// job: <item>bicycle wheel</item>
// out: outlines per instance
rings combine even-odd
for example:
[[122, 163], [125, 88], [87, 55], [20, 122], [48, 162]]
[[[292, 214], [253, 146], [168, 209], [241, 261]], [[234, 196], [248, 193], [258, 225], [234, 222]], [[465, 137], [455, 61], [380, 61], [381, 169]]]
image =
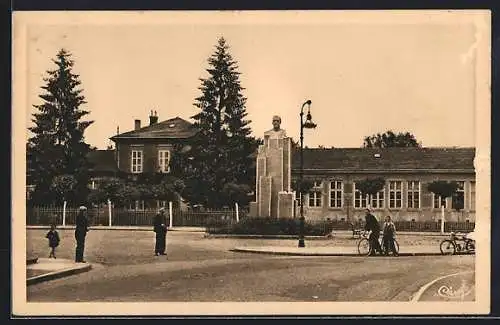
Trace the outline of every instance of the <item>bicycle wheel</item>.
[[475, 251], [475, 245], [474, 241], [470, 240], [469, 239], [466, 243], [465, 248], [466, 251], [471, 253]]
[[368, 239], [366, 238], [362, 238], [358, 243], [358, 253], [361, 255], [366, 256], [370, 254], [371, 250], [370, 244]]
[[440, 244], [440, 250], [443, 255], [454, 255], [456, 252], [456, 247], [454, 242], [450, 240], [443, 240]]

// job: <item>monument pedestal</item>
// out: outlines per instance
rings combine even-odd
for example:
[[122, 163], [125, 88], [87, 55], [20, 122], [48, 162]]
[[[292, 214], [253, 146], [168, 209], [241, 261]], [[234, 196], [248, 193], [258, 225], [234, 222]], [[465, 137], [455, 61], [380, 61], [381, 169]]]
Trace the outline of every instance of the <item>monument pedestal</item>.
[[264, 144], [258, 147], [257, 166], [256, 171], [257, 175], [256, 180], [256, 202], [252, 202], [250, 206], [250, 215], [256, 217], [291, 218], [294, 216], [294, 209], [295, 193], [291, 191], [291, 138], [287, 137], [283, 130], [272, 130], [264, 133]]

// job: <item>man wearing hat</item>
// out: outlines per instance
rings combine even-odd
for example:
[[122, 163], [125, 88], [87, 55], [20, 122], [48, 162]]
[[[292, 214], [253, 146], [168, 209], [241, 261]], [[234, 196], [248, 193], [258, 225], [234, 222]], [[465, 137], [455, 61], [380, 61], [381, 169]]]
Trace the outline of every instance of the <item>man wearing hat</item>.
[[378, 221], [372, 213], [371, 215], [371, 211], [368, 207], [366, 210], [365, 217], [365, 225], [364, 229], [370, 232], [369, 238], [370, 245], [372, 249], [372, 250], [369, 255], [375, 255], [376, 252], [382, 253], [382, 250], [379, 242], [380, 232], [380, 226]]
[[78, 213], [76, 217], [76, 224], [75, 233], [76, 245], [75, 262], [80, 263], [85, 263], [84, 258], [83, 260], [85, 243], [86, 234], [88, 231], [88, 220], [86, 215], [87, 209], [85, 206], [80, 206]]
[[165, 251], [166, 251], [166, 241], [167, 229], [165, 211], [165, 207], [160, 208], [153, 221], [154, 229], [153, 229], [156, 234], [155, 251], [155, 256], [162, 255], [167, 255]]

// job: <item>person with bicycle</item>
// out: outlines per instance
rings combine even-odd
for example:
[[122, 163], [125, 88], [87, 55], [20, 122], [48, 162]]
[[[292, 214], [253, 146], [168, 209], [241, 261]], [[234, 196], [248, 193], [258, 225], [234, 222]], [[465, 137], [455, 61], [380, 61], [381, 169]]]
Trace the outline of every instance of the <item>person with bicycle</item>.
[[371, 250], [370, 255], [375, 255], [377, 251], [378, 253], [382, 254], [382, 249], [379, 242], [380, 232], [380, 226], [378, 221], [374, 215], [370, 213], [372, 212], [367, 207], [365, 217], [365, 225], [364, 230], [369, 232], [369, 237], [368, 239], [370, 244]]
[[393, 256], [398, 256], [398, 253], [396, 249], [394, 241], [395, 239], [395, 235], [396, 229], [394, 224], [391, 220], [391, 219], [390, 215], [386, 216], [384, 225], [383, 230], [383, 242], [384, 254], [387, 255], [389, 254], [389, 250], [391, 250], [393, 254]]

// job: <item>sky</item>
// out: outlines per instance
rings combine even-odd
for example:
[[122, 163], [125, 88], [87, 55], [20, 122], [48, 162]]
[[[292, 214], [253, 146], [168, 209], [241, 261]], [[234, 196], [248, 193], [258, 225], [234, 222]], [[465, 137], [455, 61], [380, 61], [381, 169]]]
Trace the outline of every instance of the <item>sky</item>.
[[373, 12], [350, 20], [339, 14], [316, 17], [312, 14], [285, 16], [269, 14], [264, 17], [242, 13], [231, 15], [198, 13], [186, 19], [169, 13], [139, 14], [118, 19], [119, 14], [108, 13], [107, 19], [91, 13], [74, 18], [68, 13], [60, 12], [52, 18], [24, 20], [27, 26], [26, 69], [27, 127], [35, 110], [32, 105], [39, 104], [46, 71], [55, 67], [52, 61], [61, 47], [67, 49], [75, 61], [74, 72], [79, 74], [87, 104], [81, 108], [91, 111], [87, 118], [96, 121], [86, 131], [85, 138], [88, 143], [101, 149], [112, 143], [109, 139], [119, 128], [120, 133], [133, 130], [135, 118], [147, 126], [150, 110], [157, 110], [160, 121], [178, 116], [188, 120], [199, 111], [192, 104], [199, 94], [200, 78], [207, 76], [208, 58], [213, 53], [219, 37], [223, 36], [229, 44], [231, 54], [238, 64], [253, 135], [263, 137], [263, 132], [272, 128], [272, 115], [282, 116], [282, 126], [290, 136], [298, 140], [300, 107], [307, 99], [312, 100], [311, 113], [317, 129], [305, 131], [305, 146], [361, 147], [365, 136], [389, 130], [412, 133], [425, 146], [475, 146], [475, 124], [476, 58], [474, 45], [478, 36], [474, 24], [465, 19], [439, 19], [391, 14], [382, 19]]

